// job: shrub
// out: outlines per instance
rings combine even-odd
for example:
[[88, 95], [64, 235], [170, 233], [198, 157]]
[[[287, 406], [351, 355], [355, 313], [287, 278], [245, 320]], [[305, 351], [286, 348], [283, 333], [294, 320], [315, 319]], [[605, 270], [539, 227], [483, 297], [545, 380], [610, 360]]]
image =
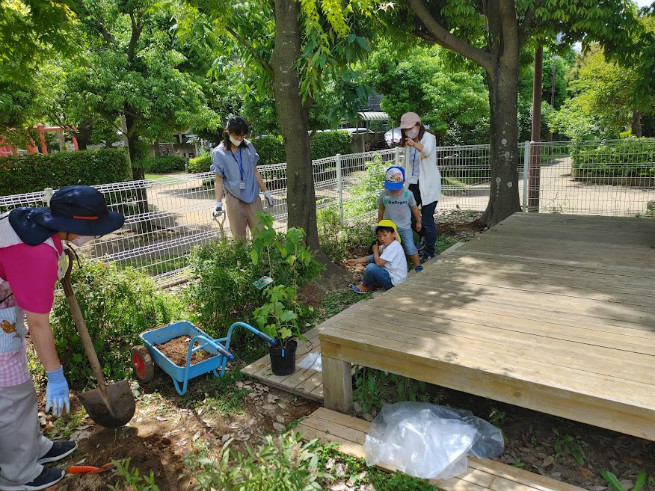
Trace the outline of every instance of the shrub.
[[[254, 311], [265, 302], [262, 291], [254, 287], [254, 282], [264, 275], [273, 276], [276, 285], [295, 285], [300, 286], [319, 275], [322, 267], [316, 260], [303, 254], [287, 251], [296, 248], [293, 244], [299, 229], [289, 230], [290, 236], [276, 233], [269, 225], [258, 233], [268, 236], [265, 249], [255, 251], [252, 244], [241, 240], [217, 242], [194, 248], [189, 257], [189, 263], [195, 279], [187, 290], [187, 300], [193, 311], [193, 320], [202, 329], [213, 337], [225, 336], [230, 325], [236, 321], [243, 321], [254, 325]], [[249, 348], [254, 336], [250, 334], [242, 335], [245, 331], [236, 330], [232, 341], [234, 346]], [[309, 313], [302, 311], [299, 321], [301, 326], [309, 320]], [[272, 216], [262, 212], [266, 223], [269, 217], [272, 226]], [[261, 342], [255, 338], [255, 349], [261, 348]]]
[[285, 150], [281, 136], [265, 136], [251, 141], [260, 157], [258, 165], [265, 165], [276, 164], [286, 162]]
[[202, 173], [210, 171], [211, 161], [211, 154], [203, 154], [198, 157], [190, 159], [188, 163], [188, 173]]
[[630, 138], [618, 142], [604, 143], [594, 146], [590, 146], [583, 144], [575, 145], [572, 151], [572, 167], [576, 177], [602, 177], [606, 178], [629, 177], [655, 177], [655, 140], [646, 138]]
[[[183, 317], [183, 305], [173, 294], [157, 290], [153, 281], [142, 273], [131, 269], [119, 270], [115, 265], [92, 261], [85, 261], [80, 268], [73, 268], [71, 282], [88, 330], [105, 373], [115, 379], [125, 378], [131, 367], [130, 349], [137, 344], [142, 344], [138, 334]], [[57, 349], [70, 382], [86, 382], [92, 375], [63, 291], [59, 290], [56, 295], [51, 317]]]
[[78, 184], [91, 185], [127, 181], [132, 179], [132, 173], [127, 152], [123, 149], [102, 149], [70, 152], [58, 152], [46, 156], [38, 154], [0, 158], [0, 195], [6, 195], [41, 191], [47, 187], [58, 188], [65, 186]]
[[165, 155], [167, 156], [153, 157], [147, 157], [141, 161], [141, 165], [146, 172], [155, 173], [160, 173], [164, 174], [169, 173], [185, 171], [186, 169], [187, 162], [184, 157], [176, 155]]
[[237, 452], [231, 454], [231, 439], [223, 448], [219, 459], [211, 459], [208, 448], [200, 448], [184, 455], [184, 463], [197, 479], [202, 489], [246, 490], [255, 489], [263, 491], [323, 489], [322, 483], [329, 481], [329, 475], [323, 470], [325, 467], [319, 457], [322, 448], [317, 439], [306, 442], [301, 441], [297, 435], [292, 433], [286, 433], [277, 437], [267, 435], [259, 447], [247, 446], [245, 452]]
[[345, 131], [331, 131], [327, 132], [315, 133], [311, 141], [311, 158], [314, 160], [333, 156], [337, 154], [347, 154], [351, 153], [350, 147], [352, 139], [351, 135]]

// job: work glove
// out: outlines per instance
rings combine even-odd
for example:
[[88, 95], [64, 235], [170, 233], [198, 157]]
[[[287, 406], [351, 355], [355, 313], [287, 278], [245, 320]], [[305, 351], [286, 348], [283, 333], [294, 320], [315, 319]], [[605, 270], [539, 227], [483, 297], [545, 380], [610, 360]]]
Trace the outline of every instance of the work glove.
[[223, 211], [222, 205], [222, 201], [216, 201], [215, 207], [213, 212], [220, 213]]
[[272, 207], [274, 203], [274, 199], [271, 193], [268, 190], [264, 192], [264, 196], [267, 201], [269, 207]]
[[52, 408], [53, 415], [58, 416], [62, 415], [65, 409], [66, 413], [70, 412], [69, 387], [63, 372], [63, 368], [62, 366], [57, 370], [51, 371], [47, 371], [48, 380], [46, 390], [46, 405], [45, 409], [47, 413]]

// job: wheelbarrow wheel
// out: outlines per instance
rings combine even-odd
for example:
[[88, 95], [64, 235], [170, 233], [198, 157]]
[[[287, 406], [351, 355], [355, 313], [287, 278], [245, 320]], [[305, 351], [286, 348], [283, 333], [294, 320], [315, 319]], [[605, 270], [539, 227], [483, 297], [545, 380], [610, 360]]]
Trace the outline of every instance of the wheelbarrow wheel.
[[138, 345], [133, 347], [131, 351], [132, 362], [137, 379], [143, 383], [149, 383], [154, 377], [154, 363], [146, 347], [142, 345]]

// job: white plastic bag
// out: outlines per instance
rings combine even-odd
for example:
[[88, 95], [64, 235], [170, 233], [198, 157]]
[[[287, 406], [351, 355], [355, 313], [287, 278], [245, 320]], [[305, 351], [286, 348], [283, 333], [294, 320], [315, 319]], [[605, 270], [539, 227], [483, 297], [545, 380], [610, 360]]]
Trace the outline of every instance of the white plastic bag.
[[367, 464], [394, 468], [412, 476], [428, 479], [446, 479], [466, 472], [468, 452], [478, 457], [491, 458], [500, 455], [504, 449], [504, 445], [501, 432], [491, 424], [472, 415], [471, 411], [459, 410], [433, 404], [416, 402], [403, 402], [384, 406], [371, 424], [364, 446], [365, 455]]

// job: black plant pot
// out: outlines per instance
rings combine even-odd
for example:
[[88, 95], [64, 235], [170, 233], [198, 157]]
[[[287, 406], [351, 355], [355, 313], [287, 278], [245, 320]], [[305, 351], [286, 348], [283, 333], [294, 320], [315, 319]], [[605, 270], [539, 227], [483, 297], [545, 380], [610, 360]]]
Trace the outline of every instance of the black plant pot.
[[295, 358], [297, 345], [297, 341], [293, 340], [287, 341], [283, 345], [278, 339], [278, 344], [269, 348], [271, 363], [271, 368], [274, 375], [291, 375], [295, 370]]

